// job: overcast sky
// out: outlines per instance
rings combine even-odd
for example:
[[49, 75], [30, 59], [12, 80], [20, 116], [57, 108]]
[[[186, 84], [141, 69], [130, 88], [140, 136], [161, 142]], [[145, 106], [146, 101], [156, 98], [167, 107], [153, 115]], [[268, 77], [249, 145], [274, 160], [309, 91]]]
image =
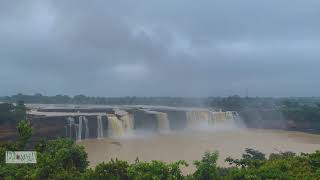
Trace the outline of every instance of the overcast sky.
[[2, 0], [0, 4], [0, 95], [12, 95], [20, 92], [29, 94], [40, 93], [47, 95], [66, 94], [71, 95], [82, 94], [96, 96], [225, 96], [236, 94], [244, 95], [247, 87], [250, 96], [320, 96], [320, 0], [314, 0], [180, 0], [95, 0], [91, 1], [69, 0], [38, 0], [34, 1]]

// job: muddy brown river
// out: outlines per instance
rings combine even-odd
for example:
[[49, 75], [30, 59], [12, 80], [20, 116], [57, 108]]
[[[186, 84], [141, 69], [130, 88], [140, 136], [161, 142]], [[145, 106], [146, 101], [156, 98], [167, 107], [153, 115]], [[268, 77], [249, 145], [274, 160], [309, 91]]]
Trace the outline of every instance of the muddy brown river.
[[[219, 131], [207, 130], [199, 130], [176, 132], [165, 134], [146, 134], [134, 135], [116, 139], [108, 138], [99, 140], [95, 139], [85, 140], [77, 143], [84, 146], [87, 152], [91, 167], [104, 161], [108, 161], [112, 158], [116, 158], [133, 162], [138, 156], [140, 160], [150, 161], [151, 160], [162, 160], [166, 162], [171, 162], [179, 160], [186, 160], [190, 165], [195, 160], [200, 160], [205, 151], [219, 151], [218, 165], [223, 166], [228, 166], [223, 160], [228, 156], [240, 158], [245, 148], [254, 148], [268, 154], [281, 151], [290, 151], [298, 153], [303, 152], [313, 152], [320, 149], [320, 135], [311, 134], [300, 132], [277, 130], [240, 129], [234, 129], [232, 130]], [[194, 171], [194, 165], [182, 168], [184, 174], [190, 173]]]

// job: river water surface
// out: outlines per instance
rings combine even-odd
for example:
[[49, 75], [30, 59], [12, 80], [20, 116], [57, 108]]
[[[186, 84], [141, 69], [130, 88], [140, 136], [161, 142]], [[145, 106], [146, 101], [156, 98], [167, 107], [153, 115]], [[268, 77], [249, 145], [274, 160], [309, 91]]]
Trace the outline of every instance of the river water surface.
[[[186, 160], [190, 165], [195, 160], [200, 160], [205, 151], [219, 151], [218, 165], [223, 166], [229, 165], [223, 160], [229, 156], [239, 159], [246, 148], [253, 148], [267, 154], [283, 151], [290, 151], [298, 153], [303, 152], [313, 152], [320, 149], [320, 135], [311, 134], [300, 132], [277, 130], [240, 129], [233, 129], [231, 130], [218, 131], [210, 130], [193, 130], [169, 133], [167, 134], [143, 134], [114, 139], [112, 138], [107, 138], [99, 140], [94, 139], [84, 140], [77, 143], [84, 146], [87, 152], [91, 167], [104, 161], [108, 161], [112, 158], [116, 158], [133, 162], [138, 156], [140, 160], [148, 161], [153, 160], [162, 160], [166, 162], [173, 162], [179, 160]], [[194, 165], [182, 168], [184, 174], [194, 172]]]

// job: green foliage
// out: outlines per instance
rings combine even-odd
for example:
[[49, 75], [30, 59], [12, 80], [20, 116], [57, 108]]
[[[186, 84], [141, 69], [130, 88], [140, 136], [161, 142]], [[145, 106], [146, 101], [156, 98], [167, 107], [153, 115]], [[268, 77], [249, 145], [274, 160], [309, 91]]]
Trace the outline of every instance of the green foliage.
[[130, 164], [127, 162], [116, 159], [116, 160], [110, 159], [112, 160], [106, 163], [104, 162], [96, 166], [94, 170], [90, 169], [85, 172], [83, 177], [86, 179], [90, 179], [105, 180], [103, 179], [112, 180], [138, 180], [143, 179], [166, 180], [180, 180], [184, 178], [180, 170], [180, 166], [187, 166], [187, 163], [184, 161], [180, 161], [172, 163], [167, 163], [160, 161], [142, 162], [138, 160], [134, 163]]
[[180, 167], [182, 165], [187, 166], [187, 163], [184, 161], [180, 161], [172, 163], [167, 164], [161, 161], [158, 161], [154, 160], [150, 162], [143, 162], [137, 161], [129, 167], [128, 172], [130, 179], [137, 180], [144, 179], [165, 180], [178, 180], [183, 179], [183, 176], [181, 172]]
[[95, 170], [91, 175], [91, 177], [96, 177], [94, 178], [100, 180], [105, 179], [126, 180], [129, 179], [128, 172], [129, 165], [128, 162], [124, 161], [121, 161], [117, 159], [116, 160], [110, 159], [112, 160], [107, 163], [104, 163], [104, 162], [96, 166]]
[[206, 152], [205, 154], [200, 161], [195, 161], [194, 164], [195, 165], [197, 169], [194, 174], [194, 178], [196, 179], [203, 180], [217, 179], [218, 177], [218, 173], [217, 166], [216, 162], [218, 158], [218, 152], [212, 152], [214, 153]]
[[270, 160], [274, 160], [278, 159], [285, 158], [295, 157], [296, 155], [295, 153], [288, 151], [287, 152], [273, 153], [270, 154], [269, 159]]
[[12, 104], [7, 103], [3, 103], [1, 104], [0, 102], [0, 120], [2, 121], [9, 120], [13, 120], [15, 119], [14, 115], [13, 111], [14, 113], [15, 106]]
[[265, 164], [266, 159], [264, 154], [256, 150], [250, 148], [246, 148], [245, 151], [246, 153], [242, 155], [242, 159], [234, 159], [230, 157], [226, 158], [225, 162], [229, 162], [230, 165], [234, 165], [239, 166], [243, 168], [247, 167], [252, 168], [256, 168], [260, 167], [264, 162]]
[[[4, 160], [0, 160], [0, 177], [4, 177], [8, 179], [74, 179], [78, 179], [86, 170], [88, 166], [87, 155], [83, 147], [76, 145], [73, 141], [66, 139], [57, 139], [55, 140], [45, 141], [41, 141], [35, 148], [37, 152], [37, 164], [5, 164]], [[26, 145], [28, 142], [32, 134], [32, 129], [30, 123], [27, 121], [20, 121], [17, 127], [19, 134], [17, 141], [15, 142], [3, 144], [0, 147], [0, 153], [1, 157], [5, 157], [5, 151], [25, 150]]]
[[24, 119], [26, 119], [26, 106], [24, 105], [24, 101], [19, 100], [16, 105], [15, 109], [15, 113], [17, 117], [19, 120]]
[[17, 145], [18, 147], [16, 148], [20, 149], [24, 149], [25, 147], [32, 135], [33, 131], [32, 127], [29, 121], [23, 120], [19, 122], [17, 128], [19, 135], [17, 141]]
[[[249, 162], [255, 162], [254, 160], [260, 160], [259, 166], [254, 166], [257, 164], [241, 166], [243, 167], [238, 169], [233, 169], [227, 176], [228, 179], [279, 179], [284, 180], [289, 179], [287, 180], [296, 179], [319, 179], [320, 175], [319, 171], [320, 167], [319, 161], [320, 153], [319, 151], [311, 154], [302, 154], [298, 156], [291, 152], [287, 152], [276, 154], [271, 154], [268, 159], [262, 160], [261, 156], [255, 156], [255, 158], [251, 155]], [[243, 159], [237, 161], [244, 162], [248, 162], [242, 160], [248, 159], [246, 155]]]
[[8, 123], [11, 124], [16, 124], [21, 120], [26, 119], [26, 108], [23, 102], [24, 101], [20, 101], [15, 105], [7, 103], [0, 103], [0, 124]]
[[285, 103], [281, 110], [286, 118], [287, 119], [293, 120], [299, 122], [303, 121], [312, 122], [319, 122], [320, 116], [320, 107], [317, 105], [308, 105], [300, 104], [296, 102], [295, 103], [290, 101]]

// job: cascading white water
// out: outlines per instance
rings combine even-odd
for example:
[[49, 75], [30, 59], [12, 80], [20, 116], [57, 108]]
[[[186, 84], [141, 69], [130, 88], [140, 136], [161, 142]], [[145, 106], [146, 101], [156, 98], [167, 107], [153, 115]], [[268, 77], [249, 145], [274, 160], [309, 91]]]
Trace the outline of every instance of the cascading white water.
[[131, 134], [134, 128], [134, 119], [133, 115], [124, 110], [114, 109], [115, 114], [107, 114], [108, 122], [108, 131], [110, 136], [116, 137], [120, 137], [126, 134]]
[[210, 124], [210, 120], [209, 118], [211, 113], [208, 111], [187, 111], [186, 113], [187, 123], [187, 127], [190, 128], [196, 128], [204, 126], [208, 126], [206, 125]]
[[126, 133], [130, 133], [133, 130], [134, 126], [134, 120], [132, 114], [130, 114], [126, 112], [127, 113], [125, 113], [121, 115], [120, 114], [120, 119], [122, 122], [123, 131]]
[[88, 139], [89, 137], [89, 133], [88, 120], [84, 115], [83, 118], [85, 126], [85, 139]]
[[239, 118], [237, 113], [235, 112], [230, 111], [222, 112], [221, 110], [217, 112], [213, 112], [208, 110], [209, 111], [187, 111], [186, 113], [187, 123], [187, 127], [190, 128], [206, 127], [211, 126], [215, 126], [223, 124], [226, 125], [230, 125], [234, 126], [236, 125]]
[[118, 119], [116, 115], [112, 114], [107, 114], [108, 122], [108, 127], [110, 136], [117, 137], [119, 137], [123, 135], [125, 131], [124, 124], [124, 122], [122, 120]]
[[83, 120], [83, 116], [79, 116], [78, 130], [78, 134], [77, 139], [79, 141], [81, 141], [82, 137], [82, 128]]
[[72, 138], [72, 126], [73, 126], [75, 121], [73, 117], [69, 117], [67, 118], [69, 129], [68, 133], [69, 131], [69, 136], [68, 134], [69, 138]]
[[104, 138], [103, 127], [102, 116], [97, 116], [97, 138], [100, 139]]

